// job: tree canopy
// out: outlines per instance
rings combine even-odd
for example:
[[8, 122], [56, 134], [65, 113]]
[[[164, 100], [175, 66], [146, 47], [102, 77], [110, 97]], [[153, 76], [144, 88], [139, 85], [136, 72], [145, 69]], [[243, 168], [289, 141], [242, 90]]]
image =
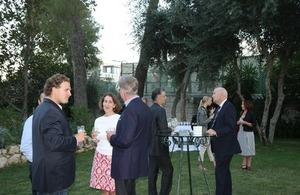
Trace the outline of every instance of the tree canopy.
[[46, 0], [38, 1], [34, 0], [26, 1], [21, 1], [1, 0], [1, 8], [0, 23], [2, 24], [0, 30], [0, 54], [1, 88], [4, 89], [0, 94], [2, 106], [11, 106], [23, 113], [25, 119], [31, 109], [36, 105], [37, 91], [42, 89], [46, 79], [57, 72], [64, 74], [71, 78], [74, 85], [74, 100], [78, 105], [87, 106], [87, 101], [86, 88], [87, 80], [86, 69], [100, 65], [97, 55], [99, 51], [95, 44], [99, 37], [98, 33], [100, 28], [91, 15], [91, 11], [95, 5], [95, 0], [72, 0], [72, 2], [64, 0]]
[[[245, 85], [249, 85], [252, 83], [245, 83], [247, 75], [241, 75], [241, 73], [250, 72], [250, 68], [246, 71], [242, 67], [238, 67], [238, 58], [242, 57], [243, 47], [243, 43], [247, 43], [247, 49], [258, 55], [262, 56], [265, 75], [265, 92], [263, 96], [265, 99], [261, 123], [257, 125], [261, 140], [265, 143], [272, 143], [276, 124], [281, 111], [284, 98], [284, 80], [288, 66], [296, 51], [299, 51], [300, 3], [296, 0], [273, 0], [259, 1], [217, 0], [213, 1], [207, 0], [202, 0], [198, 1], [188, 0], [181, 1], [175, 0], [168, 0], [161, 4], [156, 3], [157, 7], [152, 6], [154, 1], [149, 1], [148, 9], [143, 16], [145, 17], [144, 30], [144, 36], [151, 31], [151, 44], [141, 41], [141, 48], [147, 51], [155, 51], [155, 53], [150, 52], [145, 56], [141, 55], [139, 60], [145, 63], [142, 67], [152, 66], [154, 62], [165, 70], [168, 75], [177, 81], [179, 90], [177, 94], [183, 105], [185, 100], [185, 90], [186, 80], [191, 71], [199, 72], [198, 76], [204, 76], [215, 79], [219, 72], [229, 65], [235, 70], [234, 77], [237, 81], [233, 87], [236, 87], [236, 92], [242, 99], [244, 95], [250, 96], [245, 91]], [[271, 86], [271, 79], [273, 75], [273, 68], [276, 64], [275, 61], [279, 61], [278, 81], [277, 86]], [[270, 118], [270, 105], [274, 97], [271, 95], [272, 87], [277, 88], [276, 100], [276, 106]], [[146, 77], [138, 77], [142, 84]], [[139, 75], [139, 66], [135, 75]], [[269, 136], [265, 133], [268, 127]], [[138, 92], [143, 95], [143, 90]]]

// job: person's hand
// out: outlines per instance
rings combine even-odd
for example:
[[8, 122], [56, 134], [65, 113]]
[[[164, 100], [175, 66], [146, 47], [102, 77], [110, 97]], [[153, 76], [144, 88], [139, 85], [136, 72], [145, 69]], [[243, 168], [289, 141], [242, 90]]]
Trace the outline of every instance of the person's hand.
[[241, 118], [238, 122], [237, 120], [237, 125], [241, 125], [245, 123], [244, 122]]
[[116, 132], [114, 131], [109, 131], [105, 132], [107, 133], [107, 140], [110, 141], [111, 136], [116, 134]]
[[91, 136], [93, 139], [97, 138], [98, 134], [98, 132], [94, 130], [92, 130], [91, 135]]
[[217, 136], [217, 134], [215, 130], [214, 129], [210, 129], [205, 132], [210, 136]]
[[175, 127], [173, 125], [171, 128], [170, 126], [171, 132], [171, 133], [175, 131]]
[[210, 111], [210, 115], [214, 115], [215, 109], [216, 108], [211, 108]]
[[80, 133], [75, 134], [75, 137], [77, 141], [77, 143], [79, 143], [85, 140], [86, 133], [84, 129], [83, 131], [78, 132]]
[[100, 142], [99, 141], [97, 137], [98, 137], [98, 131], [97, 131], [93, 128], [92, 132], [91, 133], [92, 141], [96, 143]]

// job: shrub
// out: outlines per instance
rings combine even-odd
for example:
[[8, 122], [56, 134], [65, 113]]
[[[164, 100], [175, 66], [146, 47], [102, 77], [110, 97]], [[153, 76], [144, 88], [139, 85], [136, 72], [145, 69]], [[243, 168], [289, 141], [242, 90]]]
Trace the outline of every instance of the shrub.
[[3, 109], [0, 109], [0, 147], [3, 148], [7, 145], [20, 143], [20, 138], [21, 140], [23, 122], [22, 113], [18, 112], [11, 108], [7, 108]]
[[277, 127], [276, 125], [275, 137], [286, 138], [300, 138], [300, 131], [299, 133], [298, 128], [300, 124], [299, 120], [298, 120], [287, 122], [283, 120], [278, 120]]
[[92, 128], [94, 124], [93, 124], [95, 119], [94, 118], [92, 114], [87, 107], [79, 106], [72, 106], [70, 110], [71, 110], [71, 114], [72, 118], [70, 123], [72, 130], [73, 128], [73, 133], [77, 133], [77, 131], [76, 127], [80, 125], [84, 125], [87, 133], [90, 133]]

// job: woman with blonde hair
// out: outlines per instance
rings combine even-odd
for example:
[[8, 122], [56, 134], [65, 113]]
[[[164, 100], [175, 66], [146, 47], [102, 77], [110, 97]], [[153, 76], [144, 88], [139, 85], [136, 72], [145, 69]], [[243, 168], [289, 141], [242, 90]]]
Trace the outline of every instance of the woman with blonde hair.
[[[210, 111], [208, 111], [208, 107], [211, 106], [212, 102], [212, 97], [206, 96], [204, 96], [200, 102], [199, 105], [197, 115], [197, 125], [202, 127], [203, 132], [202, 135], [205, 135], [208, 128], [208, 125], [212, 120], [214, 116], [214, 108], [210, 109]], [[200, 163], [199, 164], [199, 168], [205, 170], [207, 170], [206, 169], [203, 162], [204, 160], [204, 155], [207, 150], [207, 152], [208, 156], [213, 165], [214, 168], [215, 166], [215, 159], [211, 149], [210, 137], [205, 137], [204, 139], [203, 137], [200, 146], [199, 157], [198, 159]]]

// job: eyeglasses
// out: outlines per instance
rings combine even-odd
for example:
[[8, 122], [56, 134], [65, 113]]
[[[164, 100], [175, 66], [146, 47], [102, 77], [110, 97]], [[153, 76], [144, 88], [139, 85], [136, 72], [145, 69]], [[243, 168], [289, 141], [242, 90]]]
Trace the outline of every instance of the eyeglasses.
[[115, 90], [119, 92], [121, 88], [120, 89], [119, 85], [116, 85], [115, 89], [117, 89]]

